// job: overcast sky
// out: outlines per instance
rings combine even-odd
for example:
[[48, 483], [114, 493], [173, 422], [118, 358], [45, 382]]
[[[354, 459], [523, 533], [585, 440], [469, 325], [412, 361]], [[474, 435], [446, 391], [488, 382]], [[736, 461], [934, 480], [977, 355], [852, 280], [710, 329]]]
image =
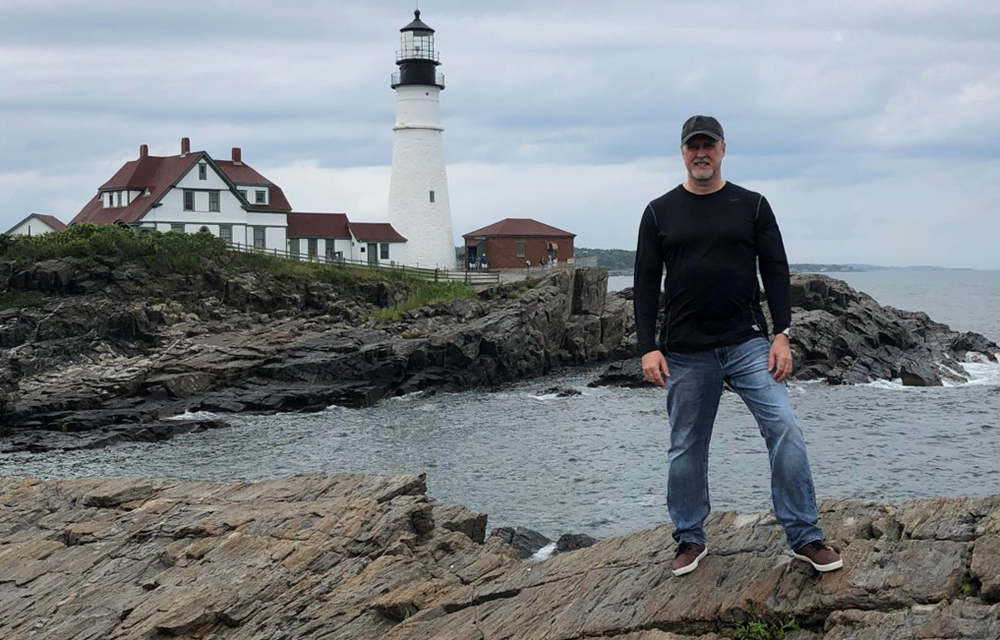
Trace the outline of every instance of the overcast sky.
[[[836, 3], [630, 0], [616, 2], [421, 0], [422, 19], [434, 29], [446, 84], [441, 106], [455, 237], [507, 217], [530, 217], [577, 234], [576, 246], [632, 249], [644, 204], [684, 180], [678, 133], [684, 118], [697, 112], [718, 116], [725, 128], [728, 149], [722, 172], [728, 180], [765, 194], [776, 212], [790, 261], [1000, 268], [1000, 2], [941, 0], [849, 0]], [[0, 230], [8, 229], [31, 212], [50, 213], [68, 222], [116, 170], [148, 143], [152, 155], [177, 155], [181, 136], [216, 158], [229, 159], [231, 146], [243, 147], [243, 160], [282, 187], [296, 211], [346, 212], [353, 221], [385, 221], [396, 97], [389, 85], [401, 28], [413, 18], [413, 0], [129, 0], [0, 0], [0, 144]]]

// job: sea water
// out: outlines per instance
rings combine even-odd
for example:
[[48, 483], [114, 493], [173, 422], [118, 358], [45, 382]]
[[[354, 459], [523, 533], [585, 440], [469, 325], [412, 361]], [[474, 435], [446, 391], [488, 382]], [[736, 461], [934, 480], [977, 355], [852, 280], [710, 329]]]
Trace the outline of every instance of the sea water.
[[[333, 407], [319, 413], [260, 416], [223, 416], [232, 428], [180, 436], [160, 444], [129, 444], [96, 451], [0, 455], [0, 474], [63, 477], [128, 475], [223, 480], [264, 478], [317, 470], [332, 472], [426, 473], [431, 495], [489, 513], [491, 526], [524, 525], [553, 537], [569, 531], [605, 537], [667, 522], [665, 502], [667, 431], [662, 389], [588, 388], [600, 367], [565, 370], [554, 375], [521, 381], [497, 390], [396, 398], [362, 410]], [[790, 383], [790, 396], [807, 441], [818, 497], [897, 501], [935, 495], [961, 496], [1000, 493], [1000, 366], [990, 362], [967, 365], [975, 380], [951, 387], [911, 388], [890, 381], [857, 386]], [[1000, 272], [890, 272], [835, 274], [885, 304], [924, 312], [958, 330], [974, 330], [1000, 341]], [[749, 512], [770, 508], [767, 454], [756, 425], [736, 395], [726, 393], [722, 400], [712, 443], [710, 475], [712, 508]], [[631, 278], [612, 279], [609, 288], [631, 287]], [[548, 392], [553, 387], [581, 392], [567, 397]]]

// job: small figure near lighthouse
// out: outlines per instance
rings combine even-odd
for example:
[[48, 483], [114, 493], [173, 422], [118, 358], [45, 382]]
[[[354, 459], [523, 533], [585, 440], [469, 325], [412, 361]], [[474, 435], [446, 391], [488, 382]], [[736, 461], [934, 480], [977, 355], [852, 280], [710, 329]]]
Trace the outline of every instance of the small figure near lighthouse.
[[396, 119], [394, 129], [388, 212], [389, 223], [407, 239], [404, 262], [408, 265], [430, 268], [455, 269], [456, 258], [443, 148], [443, 129], [441, 125], [439, 95], [444, 88], [444, 76], [436, 71], [440, 63], [434, 43], [434, 30], [420, 20], [420, 10], [415, 10], [413, 21], [401, 29], [401, 49], [397, 51], [396, 60], [399, 70], [392, 75], [391, 87], [396, 91]]

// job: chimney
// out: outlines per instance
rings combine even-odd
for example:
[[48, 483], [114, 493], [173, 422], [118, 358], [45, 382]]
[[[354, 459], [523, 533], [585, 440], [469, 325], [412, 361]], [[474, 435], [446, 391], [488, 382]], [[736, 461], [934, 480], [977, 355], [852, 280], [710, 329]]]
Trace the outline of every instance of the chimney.
[[190, 153], [190, 139], [187, 137], [183, 137], [181, 140], [181, 157], [185, 156]]
[[139, 158], [146, 158], [148, 155], [148, 145], [144, 144], [142, 144], [139, 148]]
[[242, 164], [242, 155], [240, 147], [232, 147], [232, 162], [235, 164]]

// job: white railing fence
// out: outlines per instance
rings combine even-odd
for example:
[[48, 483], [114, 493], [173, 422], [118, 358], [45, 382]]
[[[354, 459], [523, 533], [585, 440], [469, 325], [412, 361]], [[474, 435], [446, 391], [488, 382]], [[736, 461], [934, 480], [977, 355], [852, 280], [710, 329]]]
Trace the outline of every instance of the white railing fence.
[[252, 246], [240, 243], [227, 242], [227, 249], [238, 252], [263, 254], [285, 259], [336, 266], [382, 270], [388, 270], [411, 275], [417, 278], [435, 282], [456, 281], [472, 284], [494, 284], [500, 282], [500, 275], [498, 271], [454, 270], [415, 267], [394, 263], [358, 261], [339, 257], [330, 257], [317, 255], [295, 254], [287, 251]]

